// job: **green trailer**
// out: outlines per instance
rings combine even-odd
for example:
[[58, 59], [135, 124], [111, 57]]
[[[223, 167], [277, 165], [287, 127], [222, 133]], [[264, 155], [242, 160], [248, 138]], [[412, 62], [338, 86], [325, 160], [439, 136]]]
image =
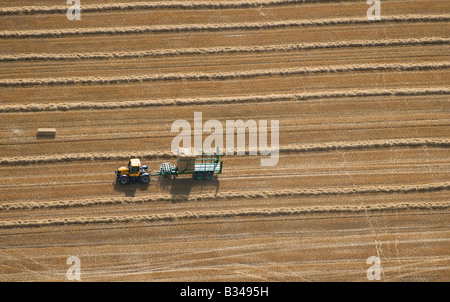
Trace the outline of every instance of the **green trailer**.
[[200, 155], [194, 156], [189, 156], [183, 155], [178, 157], [176, 165], [171, 163], [164, 163], [160, 165], [160, 171], [151, 175], [160, 175], [166, 177], [190, 174], [197, 180], [211, 180], [214, 174], [221, 174], [223, 167], [223, 161], [220, 161], [220, 156], [218, 150], [214, 152], [204, 152]]

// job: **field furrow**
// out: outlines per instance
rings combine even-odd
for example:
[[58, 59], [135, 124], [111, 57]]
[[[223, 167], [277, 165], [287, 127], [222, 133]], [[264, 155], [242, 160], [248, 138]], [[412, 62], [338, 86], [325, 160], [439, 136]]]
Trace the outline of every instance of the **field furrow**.
[[[375, 22], [364, 17], [357, 18], [335, 18], [311, 20], [292, 20], [272, 22], [260, 22], [232, 23], [218, 24], [214, 23], [208, 24], [193, 24], [149, 26], [121, 27], [117, 28], [113, 27], [109, 28], [102, 27], [96, 28], [87, 28], [47, 30], [9, 31], [0, 31], [0, 39], [5, 39], [14, 38], [18, 39], [23, 38], [42, 38], [53, 37], [99, 35], [117, 35], [140, 34], [155, 33], [178, 32], [217, 31], [244, 30], [264, 30], [281, 28], [304, 27], [314, 26], [315, 27], [326, 26], [366, 24]], [[417, 14], [413, 15], [400, 15], [386, 16], [382, 19], [376, 22], [382, 23], [393, 22], [397, 23], [402, 22], [415, 23], [426, 22], [446, 22], [450, 19], [450, 15], [446, 14], [436, 15], [438, 14], [426, 15]]]

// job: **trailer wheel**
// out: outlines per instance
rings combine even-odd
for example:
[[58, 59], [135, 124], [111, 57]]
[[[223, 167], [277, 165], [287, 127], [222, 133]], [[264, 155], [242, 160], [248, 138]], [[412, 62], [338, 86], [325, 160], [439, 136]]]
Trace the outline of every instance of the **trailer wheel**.
[[147, 184], [150, 182], [150, 176], [146, 175], [145, 175], [141, 177], [140, 180], [142, 183]]
[[202, 172], [196, 172], [194, 175], [195, 180], [202, 180], [204, 177], [204, 173]]
[[119, 178], [119, 182], [121, 185], [125, 185], [128, 184], [129, 180], [129, 177], [127, 176], [122, 176], [120, 177]]
[[205, 179], [207, 180], [211, 180], [213, 176], [213, 172], [206, 172], [205, 175]]

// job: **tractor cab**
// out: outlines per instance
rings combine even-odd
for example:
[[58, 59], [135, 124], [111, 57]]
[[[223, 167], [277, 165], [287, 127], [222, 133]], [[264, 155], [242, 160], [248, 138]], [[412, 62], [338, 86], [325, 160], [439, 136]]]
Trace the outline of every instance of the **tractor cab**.
[[130, 159], [129, 164], [128, 162], [128, 166], [129, 176], [132, 177], [138, 177], [140, 174], [140, 170], [141, 164], [139, 159]]

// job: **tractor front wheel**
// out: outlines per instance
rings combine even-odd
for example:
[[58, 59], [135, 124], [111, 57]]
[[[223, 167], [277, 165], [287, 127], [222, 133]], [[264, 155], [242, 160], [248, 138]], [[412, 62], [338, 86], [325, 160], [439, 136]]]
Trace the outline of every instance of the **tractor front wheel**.
[[121, 176], [120, 178], [119, 176], [119, 181], [121, 185], [125, 185], [129, 183], [129, 177], [127, 176]]

